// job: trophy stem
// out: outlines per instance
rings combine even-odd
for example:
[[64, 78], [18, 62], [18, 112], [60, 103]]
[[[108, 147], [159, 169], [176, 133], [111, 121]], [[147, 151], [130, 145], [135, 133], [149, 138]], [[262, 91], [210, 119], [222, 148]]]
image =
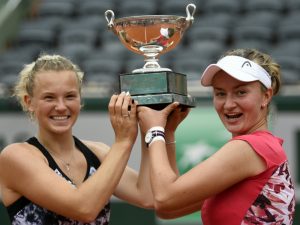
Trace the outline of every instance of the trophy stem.
[[162, 68], [158, 63], [158, 55], [163, 51], [163, 47], [158, 45], [147, 45], [139, 48], [140, 51], [144, 53], [145, 59], [144, 61], [146, 62], [143, 68], [134, 70], [133, 73], [141, 73], [159, 71], [171, 71], [171, 69], [167, 68]]

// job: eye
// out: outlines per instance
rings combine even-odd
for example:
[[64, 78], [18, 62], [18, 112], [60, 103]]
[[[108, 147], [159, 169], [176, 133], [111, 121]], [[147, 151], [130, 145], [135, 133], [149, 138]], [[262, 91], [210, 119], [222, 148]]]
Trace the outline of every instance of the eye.
[[53, 96], [47, 95], [48, 96], [44, 96], [44, 100], [49, 101], [53, 100]]
[[66, 97], [66, 98], [71, 100], [72, 99], [78, 98], [77, 97], [78, 95], [74, 93], [69, 93], [71, 94], [67, 94]]
[[227, 94], [223, 91], [215, 91], [214, 94], [216, 97], [222, 97], [226, 95]]
[[237, 93], [238, 96], [244, 96], [247, 92], [244, 90], [238, 90]]

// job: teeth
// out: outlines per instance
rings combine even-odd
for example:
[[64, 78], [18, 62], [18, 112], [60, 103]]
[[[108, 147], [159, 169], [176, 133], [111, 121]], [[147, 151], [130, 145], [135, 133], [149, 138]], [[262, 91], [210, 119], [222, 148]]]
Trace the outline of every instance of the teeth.
[[236, 118], [240, 117], [241, 114], [227, 114], [226, 116], [229, 118]]
[[52, 118], [56, 120], [64, 120], [68, 118], [68, 116], [53, 116]]

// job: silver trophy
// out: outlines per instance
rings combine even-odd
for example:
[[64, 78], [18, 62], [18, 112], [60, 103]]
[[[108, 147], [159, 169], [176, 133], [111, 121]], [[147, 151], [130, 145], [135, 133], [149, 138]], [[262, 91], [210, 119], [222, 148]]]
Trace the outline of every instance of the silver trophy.
[[129, 91], [132, 97], [138, 101], [140, 105], [147, 105], [158, 108], [162, 108], [167, 104], [176, 101], [187, 107], [195, 107], [195, 100], [187, 94], [187, 82], [186, 75], [181, 73], [175, 72], [168, 68], [163, 68], [158, 64], [159, 56], [171, 50], [177, 46], [186, 30], [190, 27], [194, 20], [194, 14], [197, 7], [193, 4], [186, 5], [186, 17], [171, 15], [147, 15], [126, 17], [115, 19], [115, 13], [111, 10], [105, 11], [105, 17], [108, 23], [108, 28], [116, 34], [125, 47], [133, 52], [144, 56], [145, 63], [142, 68], [138, 68], [128, 73], [120, 74], [120, 91]]

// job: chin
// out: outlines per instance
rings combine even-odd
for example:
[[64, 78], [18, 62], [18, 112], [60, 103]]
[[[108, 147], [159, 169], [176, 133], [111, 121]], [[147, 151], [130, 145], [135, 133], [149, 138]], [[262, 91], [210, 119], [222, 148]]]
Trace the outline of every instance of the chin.
[[228, 131], [229, 132], [233, 135], [235, 136], [241, 134], [242, 132], [242, 130], [238, 128], [235, 128], [230, 126], [226, 126], [226, 128]]
[[59, 134], [63, 134], [69, 132], [71, 129], [69, 126], [67, 127], [56, 127], [51, 129], [53, 133]]

